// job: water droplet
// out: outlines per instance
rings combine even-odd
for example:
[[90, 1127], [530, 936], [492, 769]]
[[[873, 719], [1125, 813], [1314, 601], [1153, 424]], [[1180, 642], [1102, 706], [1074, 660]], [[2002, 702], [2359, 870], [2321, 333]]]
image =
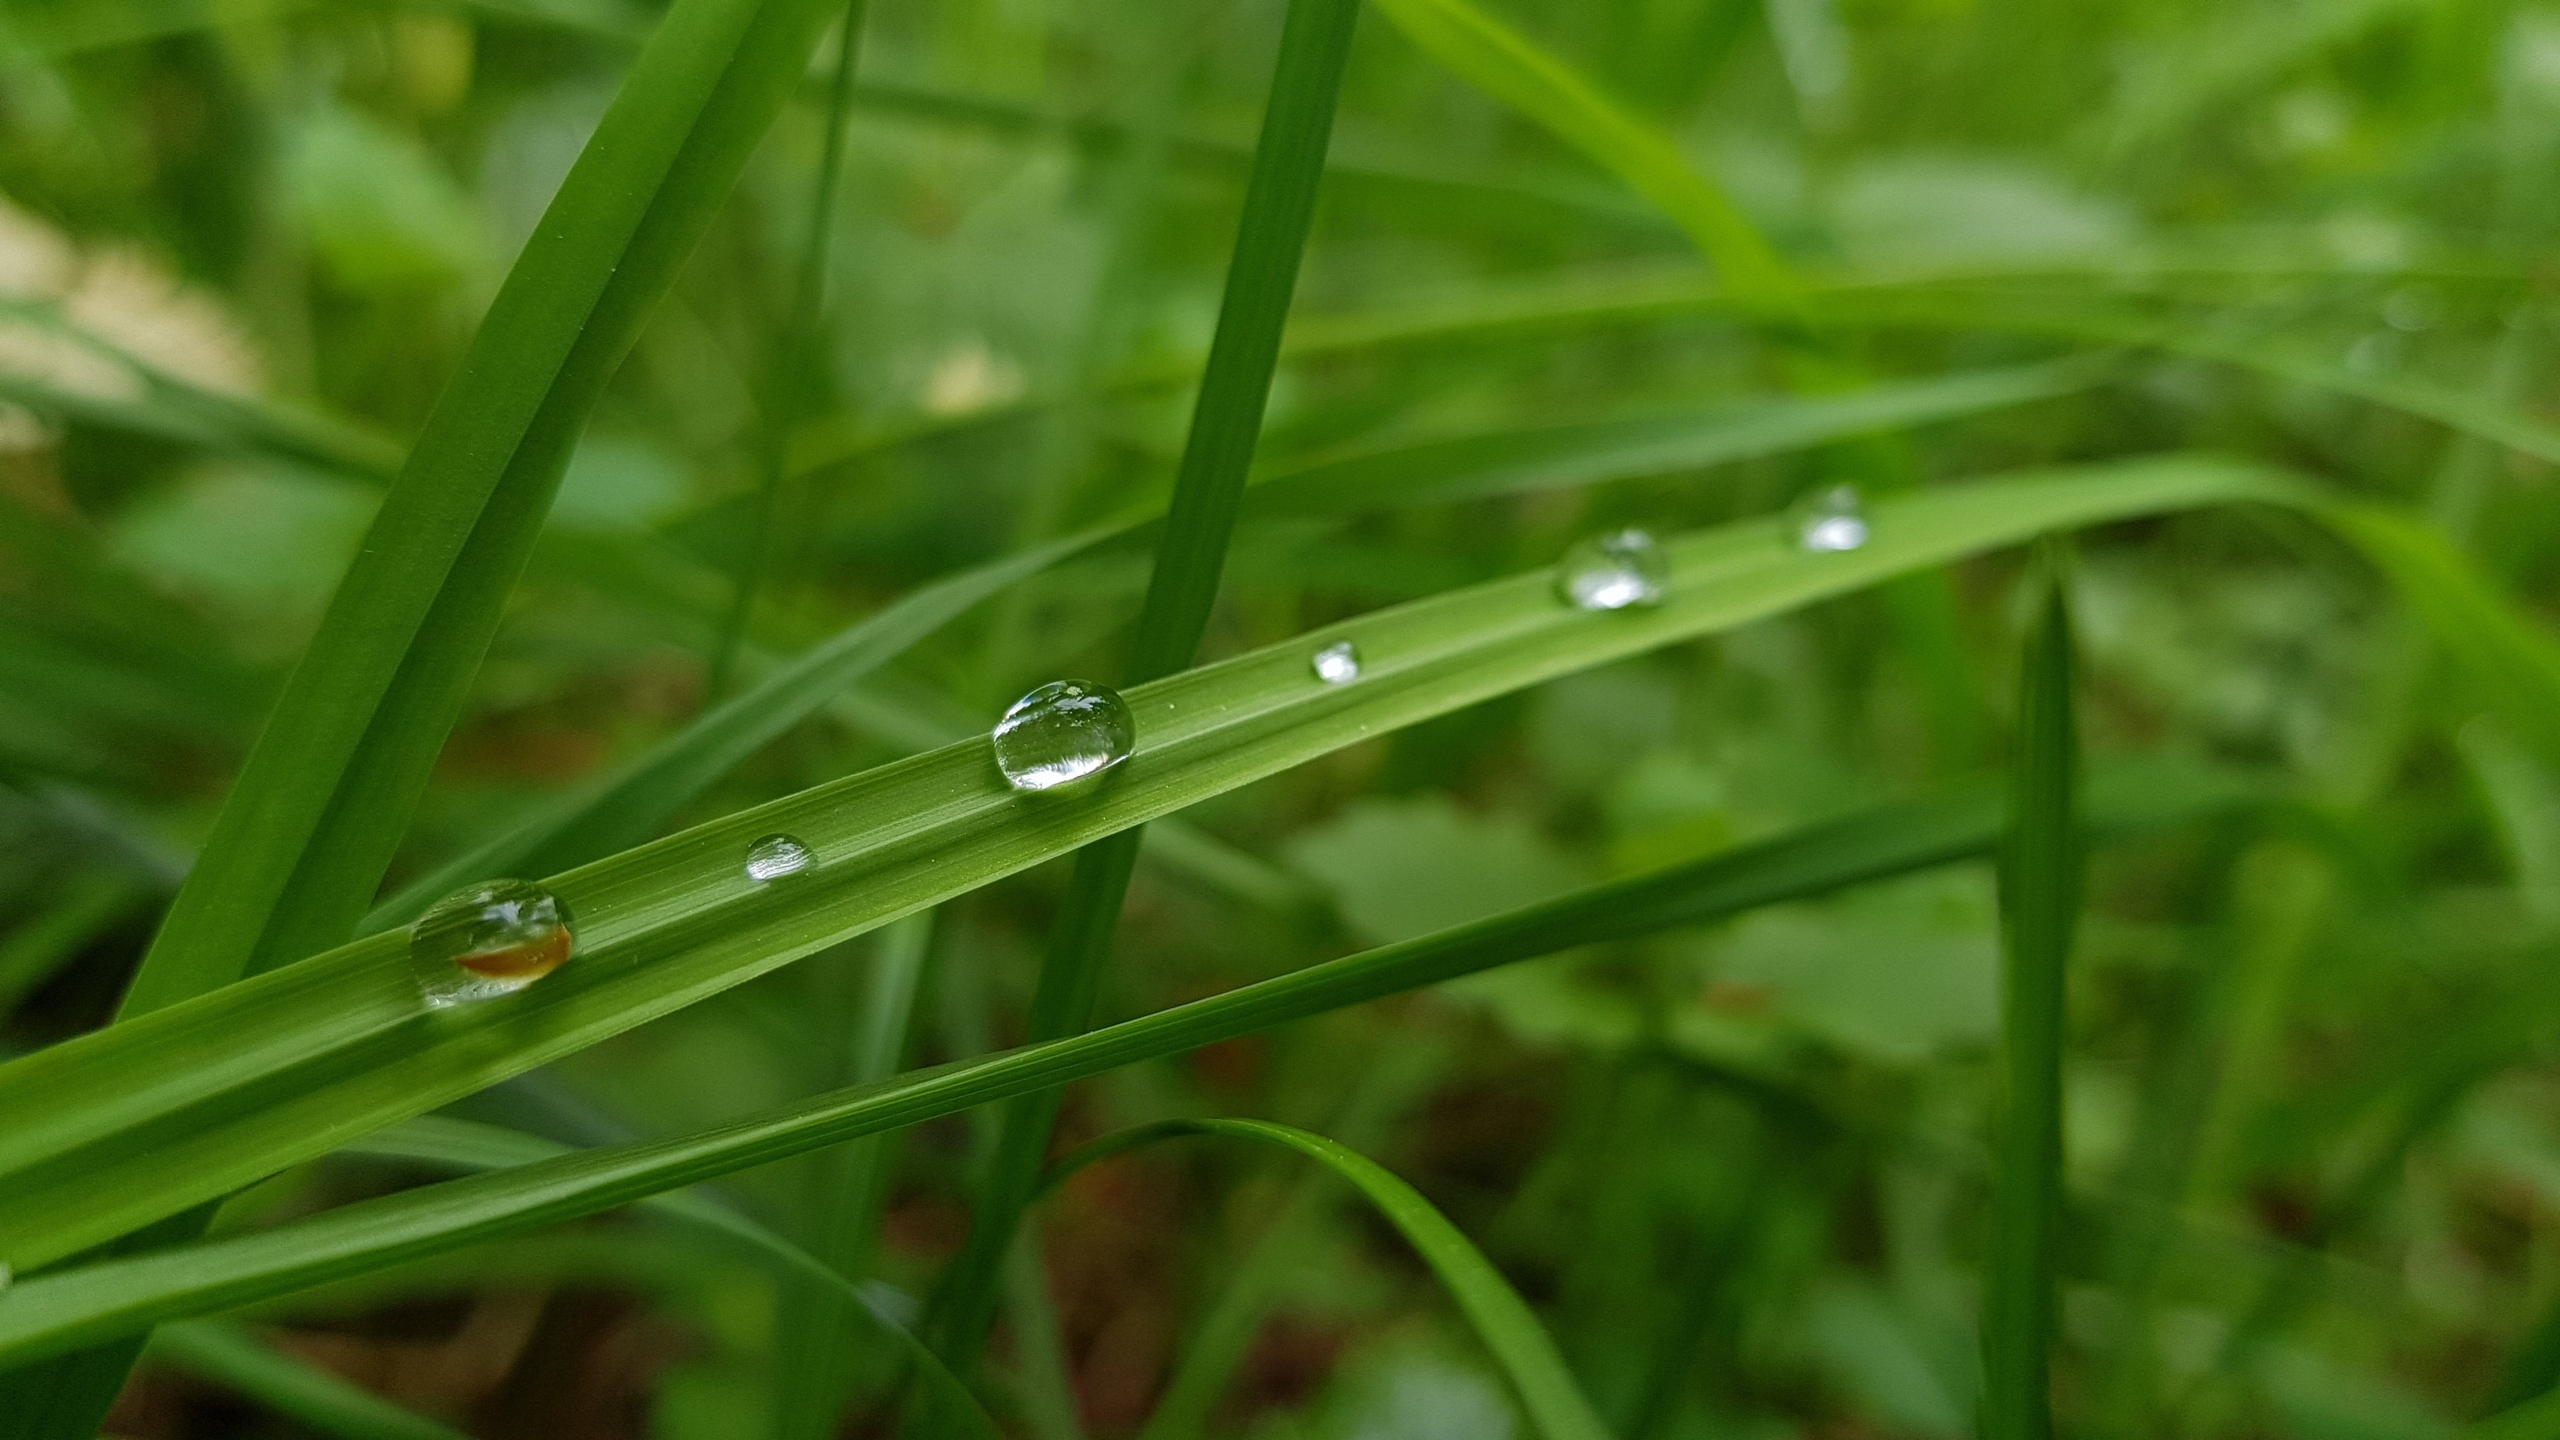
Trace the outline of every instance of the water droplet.
[[1669, 577], [1669, 559], [1656, 540], [1643, 529], [1630, 528], [1582, 540], [1567, 551], [1558, 569], [1558, 592], [1566, 602], [1584, 610], [1607, 611], [1659, 604]]
[[1041, 685], [1018, 700], [994, 727], [992, 739], [998, 766], [1013, 789], [1037, 792], [1068, 785], [1114, 766], [1129, 757], [1134, 748], [1134, 722], [1124, 700], [1110, 688], [1090, 682], [1069, 680]]
[[409, 956], [428, 1004], [443, 1007], [514, 993], [545, 977], [570, 958], [575, 941], [574, 924], [566, 906], [551, 892], [524, 880], [496, 880], [467, 887], [436, 903], [411, 926]]
[[1319, 649], [1312, 658], [1311, 664], [1314, 673], [1321, 681], [1331, 685], [1347, 684], [1361, 675], [1361, 663], [1354, 643], [1346, 640]]
[[1837, 553], [1860, 549], [1869, 539], [1869, 526], [1858, 489], [1849, 485], [1836, 485], [1818, 492], [1802, 509], [1796, 536], [1802, 550], [1815, 553]]
[[767, 882], [801, 873], [813, 863], [814, 855], [808, 846], [792, 835], [777, 833], [764, 836], [753, 841], [745, 853], [744, 870], [748, 879], [757, 882]]

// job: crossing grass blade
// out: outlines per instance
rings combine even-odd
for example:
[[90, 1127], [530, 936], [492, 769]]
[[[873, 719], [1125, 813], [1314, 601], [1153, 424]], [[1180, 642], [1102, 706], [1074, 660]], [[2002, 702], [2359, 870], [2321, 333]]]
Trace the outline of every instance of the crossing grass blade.
[[1376, 0], [1376, 8], [1417, 46], [1452, 73], [1525, 114], [1609, 170], [1678, 223], [1712, 265], [1726, 290], [1747, 304], [1792, 308], [1797, 284], [1775, 253], [1723, 191], [1698, 172], [1669, 140], [1508, 25], [1463, 0]]
[[1990, 1234], [1984, 1272], [1982, 1429], [1988, 1440], [2047, 1440], [2053, 1429], [2048, 1376], [2057, 1305], [2056, 1253], [2061, 1214], [2061, 1067], [2064, 1044], [2066, 965], [2079, 912], [2081, 843], [2077, 818], [2079, 781], [2070, 623], [2053, 557], [2048, 550], [2036, 622], [2021, 675], [2012, 791], [1999, 871], [2003, 964], [2002, 1039], [1995, 1104]]
[[1610, 1434], [1528, 1305], [1470, 1240], [1406, 1182], [1376, 1162], [1323, 1136], [1271, 1122], [1236, 1119], [1173, 1120], [1104, 1137], [1063, 1158], [1051, 1172], [1052, 1186], [1086, 1165], [1142, 1145], [1177, 1137], [1206, 1136], [1254, 1140], [1285, 1147], [1318, 1162], [1351, 1184], [1402, 1235], [1445, 1287], [1498, 1364], [1540, 1434], [1551, 1440], [1604, 1440]]
[[206, 1320], [170, 1326], [156, 1333], [150, 1351], [163, 1359], [232, 1388], [275, 1411], [340, 1440], [469, 1440], [462, 1432], [398, 1406], [328, 1372], [269, 1347], [238, 1324]]
[[[698, 1193], [671, 1191], [653, 1195], [639, 1205], [651, 1215], [745, 1252], [782, 1281], [808, 1285], [845, 1301], [895, 1342], [925, 1383], [973, 1435], [993, 1440], [1001, 1433], [975, 1398], [897, 1313], [904, 1302], [875, 1283], [860, 1283], [740, 1211]], [[461, 1172], [493, 1171], [542, 1163], [578, 1153], [574, 1148], [501, 1127], [442, 1116], [420, 1116], [338, 1150], [340, 1156], [427, 1166]]]
[[[183, 1315], [218, 1311], [487, 1239], [601, 1211], [817, 1147], [901, 1127], [1514, 961], [1569, 948], [1706, 923], [1753, 908], [1989, 852], [2000, 831], [1997, 793], [1982, 789], [1860, 813], [1681, 866], [1604, 885], [1463, 927], [1358, 954], [1119, 1025], [812, 1098], [696, 1135], [569, 1155], [361, 1203], [280, 1228], [26, 1278], [0, 1295], [0, 1363], [18, 1363]], [[413, 1142], [397, 1139], [364, 1142], [382, 1154]]]
[[[2260, 468], [2185, 457], [2025, 476], [1879, 500], [1870, 544], [1848, 554], [1805, 554], [1775, 516], [1670, 539], [1673, 574], [1663, 605], [1640, 613], [1586, 614], [1555, 603], [1545, 573], [1524, 575], [1398, 607], [1131, 691], [1138, 752], [1089, 796], [1026, 800], [1005, 788], [982, 738], [844, 779], [551, 878], [582, 922], [578, 961], [507, 1003], [454, 1014], [421, 1011], [400, 936], [381, 936], [0, 1067], [0, 1111], [27, 1118], [0, 1135], [0, 1258], [22, 1272], [666, 1013], [889, 920], [1345, 745], [1575, 670], [1729, 627], [2050, 530], [2238, 500], [2321, 508], [2318, 493]], [[821, 862], [789, 886], [758, 890], [738, 878], [747, 840], [779, 829], [812, 844]], [[1333, 638], [1353, 638], [1371, 665], [1358, 685], [1325, 687], [1307, 675], [1306, 654]]]
[[125, 1014], [140, 1014], [343, 940], [365, 910], [494, 630], [589, 408], [796, 81], [831, 6], [808, 0], [687, 0], [668, 12], [510, 272], [278, 703], [126, 998]]
[[[1360, 0], [1290, 0], [1213, 338], [1129, 658], [1128, 675], [1141, 683], [1176, 673], [1193, 662], [1210, 617], [1260, 435], [1281, 340], [1313, 218]], [[1028, 1095], [1005, 1109], [965, 1242], [936, 1297], [936, 1342], [965, 1375], [994, 1316], [1000, 1272], [1049, 1143], [1058, 1101], [1054, 1093]], [[1088, 1028], [1143, 835], [1133, 826], [1110, 834], [1079, 852], [1024, 1024], [1034, 1041], [1070, 1035]]]

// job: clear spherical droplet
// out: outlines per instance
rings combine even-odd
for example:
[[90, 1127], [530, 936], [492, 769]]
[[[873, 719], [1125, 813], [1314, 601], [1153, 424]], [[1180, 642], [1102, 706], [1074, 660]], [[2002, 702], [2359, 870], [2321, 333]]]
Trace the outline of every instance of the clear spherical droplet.
[[792, 835], [777, 833], [758, 838], [750, 844], [745, 854], [744, 871], [749, 881], [766, 882], [801, 873], [813, 863], [814, 855], [808, 846]]
[[496, 880], [467, 887], [436, 903], [411, 926], [409, 954], [423, 992], [431, 1005], [446, 1006], [513, 993], [548, 975], [569, 959], [574, 946], [574, 923], [565, 904], [543, 887], [521, 880]]
[[1869, 539], [1869, 526], [1859, 491], [1851, 485], [1834, 485], [1815, 494], [1801, 509], [1797, 526], [1797, 542], [1803, 550], [1815, 553], [1838, 553], [1860, 549]]
[[1345, 684], [1357, 679], [1361, 673], [1361, 664], [1356, 647], [1349, 641], [1342, 641], [1320, 648], [1312, 657], [1311, 666], [1315, 676], [1328, 685]]
[[1126, 760], [1134, 750], [1135, 726], [1127, 705], [1114, 690], [1092, 682], [1069, 680], [1042, 685], [1019, 699], [993, 729], [992, 740], [998, 765], [1011, 787], [1024, 791], [1046, 791], [1084, 779]]
[[1656, 540], [1643, 529], [1629, 528], [1583, 540], [1568, 550], [1560, 563], [1557, 584], [1560, 597], [1582, 610], [1610, 611], [1659, 603], [1669, 579], [1669, 558]]

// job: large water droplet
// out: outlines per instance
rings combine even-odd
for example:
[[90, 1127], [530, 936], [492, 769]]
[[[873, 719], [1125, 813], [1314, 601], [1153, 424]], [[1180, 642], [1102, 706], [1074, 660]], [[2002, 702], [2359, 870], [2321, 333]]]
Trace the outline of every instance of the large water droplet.
[[992, 740], [998, 766], [1013, 789], [1025, 791], [1045, 791], [1076, 782], [1120, 763], [1134, 751], [1135, 724], [1124, 701], [1110, 688], [1090, 682], [1069, 680], [1040, 685], [1017, 701], [994, 728]]
[[524, 880], [498, 880], [467, 887], [436, 903], [411, 926], [409, 956], [428, 1004], [441, 1007], [513, 993], [548, 975], [571, 957], [575, 926], [567, 908], [553, 893]]
[[749, 881], [766, 882], [801, 873], [812, 864], [814, 856], [809, 847], [794, 836], [778, 833], [758, 838], [750, 844], [745, 854], [744, 871]]
[[1361, 673], [1361, 665], [1357, 650], [1353, 643], [1346, 640], [1319, 649], [1312, 657], [1311, 666], [1316, 677], [1328, 685], [1345, 684], [1357, 679]]
[[1669, 577], [1669, 559], [1656, 540], [1643, 529], [1630, 528], [1586, 539], [1568, 550], [1560, 563], [1557, 584], [1560, 596], [1569, 603], [1583, 610], [1606, 611], [1659, 604]]
[[1869, 539], [1869, 523], [1865, 515], [1861, 495], [1853, 485], [1835, 485], [1818, 492], [1801, 508], [1796, 535], [1801, 549], [1815, 553], [1851, 552], [1862, 547]]

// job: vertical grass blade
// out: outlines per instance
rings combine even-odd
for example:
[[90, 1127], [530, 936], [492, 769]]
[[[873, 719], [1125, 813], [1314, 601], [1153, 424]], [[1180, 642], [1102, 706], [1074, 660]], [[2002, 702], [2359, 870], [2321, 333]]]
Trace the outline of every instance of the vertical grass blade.
[[1325, 1137], [1270, 1122], [1235, 1119], [1169, 1121], [1108, 1136], [1061, 1160], [1052, 1178], [1053, 1182], [1094, 1161], [1150, 1141], [1188, 1135], [1208, 1135], [1257, 1140], [1289, 1148], [1326, 1166], [1357, 1189], [1417, 1252], [1448, 1291], [1512, 1385], [1538, 1433], [1550, 1440], [1607, 1440], [1608, 1432], [1529, 1306], [1475, 1246], [1408, 1183], [1375, 1162]]
[[1986, 1440], [2045, 1440], [2052, 1434], [2048, 1374], [2056, 1302], [2055, 1243], [2060, 1214], [2061, 1086], [2066, 962], [2078, 915], [2082, 857], [2076, 795], [2078, 765], [2070, 620], [2053, 554], [2046, 552], [2038, 619], [2028, 641], [2021, 681], [2010, 812], [1998, 868], [2003, 944], [2002, 1042], [1996, 1083], [1991, 1231], [1983, 1278], [1982, 1338], [1984, 1370], [1981, 1428]]
[[[1190, 666], [1210, 615], [1255, 448], [1329, 144], [1334, 112], [1358, 9], [1357, 0], [1291, 0], [1212, 345], [1133, 648], [1130, 676], [1141, 683]], [[1042, 1092], [1009, 1104], [966, 1244], [952, 1266], [940, 1298], [937, 1337], [964, 1376], [992, 1318], [998, 1277], [1017, 1220], [1032, 1191], [1056, 1113], [1057, 1096]], [[1143, 831], [1134, 827], [1079, 851], [1064, 908], [1053, 932], [1027, 1022], [1027, 1038], [1039, 1042], [1086, 1030]]]

